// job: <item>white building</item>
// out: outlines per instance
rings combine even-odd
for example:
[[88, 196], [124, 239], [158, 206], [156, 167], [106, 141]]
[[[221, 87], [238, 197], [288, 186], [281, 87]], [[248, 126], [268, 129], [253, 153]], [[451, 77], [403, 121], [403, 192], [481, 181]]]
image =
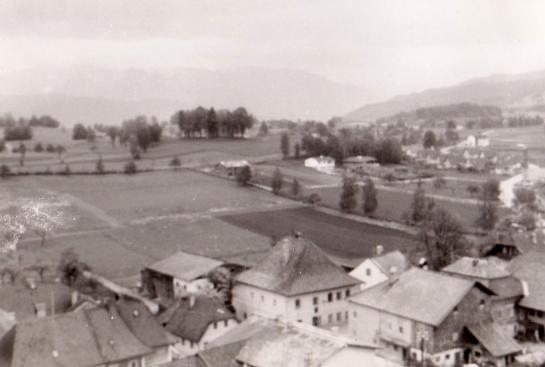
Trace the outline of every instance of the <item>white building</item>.
[[270, 251], [267, 257], [253, 268], [242, 273], [234, 279], [233, 294], [233, 305], [237, 311], [237, 317], [242, 320], [253, 314], [259, 314], [274, 318], [279, 318], [288, 322], [300, 322], [324, 327], [345, 324], [348, 319], [348, 297], [358, 290], [360, 281], [348, 275], [344, 270], [329, 259], [314, 243], [297, 235], [293, 237], [287, 237], [279, 241]]
[[407, 270], [410, 266], [410, 264], [406, 257], [399, 251], [394, 251], [384, 254], [381, 253], [382, 247], [377, 245], [378, 255], [374, 257], [365, 260], [352, 271], [350, 275], [361, 281], [360, 289], [365, 289], [388, 280], [394, 274], [398, 274]]
[[481, 134], [479, 135], [469, 135], [465, 141], [465, 145], [469, 147], [488, 147], [490, 144], [490, 139], [486, 136]]
[[322, 171], [328, 172], [333, 170], [335, 166], [335, 161], [333, 158], [325, 156], [320, 156], [318, 157], [312, 157], [308, 158], [304, 161], [305, 167], [307, 167]]

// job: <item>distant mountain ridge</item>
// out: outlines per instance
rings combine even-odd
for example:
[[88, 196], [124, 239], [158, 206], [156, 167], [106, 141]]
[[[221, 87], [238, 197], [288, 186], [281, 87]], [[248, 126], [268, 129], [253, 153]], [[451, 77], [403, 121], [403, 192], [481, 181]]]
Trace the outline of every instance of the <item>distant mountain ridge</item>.
[[138, 113], [154, 114], [163, 119], [168, 119], [178, 108], [194, 108], [198, 106], [222, 108], [233, 108], [244, 106], [260, 119], [286, 118], [295, 119], [327, 119], [341, 111], [353, 108], [370, 95], [362, 87], [340, 84], [310, 73], [289, 69], [275, 69], [251, 67], [217, 71], [191, 68], [155, 69], [122, 69], [83, 66], [66, 68], [45, 67], [0, 73], [0, 113], [11, 112], [17, 115], [50, 114], [69, 126], [79, 122], [88, 123], [117, 123]]
[[472, 79], [462, 83], [449, 87], [426, 90], [418, 93], [394, 97], [384, 102], [366, 105], [347, 114], [344, 119], [349, 122], [370, 122], [380, 118], [391, 116], [401, 112], [409, 112], [425, 107], [463, 103], [469, 103], [485, 105], [492, 105], [504, 108], [523, 108], [545, 103], [545, 70], [533, 72], [508, 75], [494, 75], [487, 77]]

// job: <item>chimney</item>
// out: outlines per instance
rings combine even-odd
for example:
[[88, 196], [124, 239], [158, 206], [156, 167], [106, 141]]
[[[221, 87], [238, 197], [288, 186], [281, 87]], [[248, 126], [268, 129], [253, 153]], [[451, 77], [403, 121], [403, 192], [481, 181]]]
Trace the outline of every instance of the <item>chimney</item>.
[[77, 291], [73, 291], [71, 294], [71, 306], [73, 306], [77, 303], [79, 299], [79, 295]]
[[521, 280], [521, 282], [523, 294], [524, 297], [528, 297], [529, 295], [529, 289], [527, 281]]
[[399, 279], [399, 276], [397, 267], [393, 266], [390, 268], [389, 275], [389, 284], [392, 285]]
[[375, 255], [378, 256], [383, 254], [384, 250], [384, 249], [383, 245], [376, 245], [375, 250]]

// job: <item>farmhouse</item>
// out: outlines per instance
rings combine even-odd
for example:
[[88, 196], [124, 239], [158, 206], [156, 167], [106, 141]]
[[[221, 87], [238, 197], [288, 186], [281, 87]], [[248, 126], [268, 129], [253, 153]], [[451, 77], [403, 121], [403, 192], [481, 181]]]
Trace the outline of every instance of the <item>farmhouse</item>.
[[177, 301], [161, 314], [158, 318], [161, 324], [169, 331], [181, 339], [176, 348], [184, 354], [191, 355], [207, 348], [209, 343], [223, 334], [235, 327], [238, 323], [233, 313], [220, 303], [209, 297], [202, 295], [193, 295]]
[[379, 166], [379, 164], [376, 158], [368, 156], [352, 156], [354, 157], [349, 157], [343, 160], [343, 164], [346, 169], [353, 171], [364, 170], [370, 167], [374, 167]]
[[321, 156], [317, 157], [312, 157], [305, 159], [304, 163], [305, 167], [307, 167], [315, 169], [320, 171], [329, 172], [333, 170], [335, 166], [335, 161], [333, 158], [326, 156]]
[[242, 320], [253, 314], [260, 314], [272, 317], [278, 317], [288, 322], [300, 322], [317, 326], [332, 326], [346, 323], [348, 319], [348, 297], [354, 292], [358, 290], [360, 281], [350, 276], [340, 267], [327, 257], [315, 244], [299, 235], [284, 238], [275, 244], [266, 257], [253, 268], [242, 273], [235, 277], [233, 289], [233, 305], [237, 312], [237, 317]]
[[[0, 365], [8, 367], [33, 367], [37, 366], [46, 367], [67, 366], [76, 367], [110, 365], [118, 365], [133, 367], [154, 366], [146, 361], [150, 357], [156, 357], [154, 349], [147, 346], [134, 334], [114, 307], [102, 307], [94, 309], [68, 313], [17, 323], [0, 341]], [[32, 353], [29, 353], [29, 346], [32, 346]]]
[[522, 284], [519, 280], [515, 278], [506, 270], [491, 260], [463, 257], [441, 270], [446, 273], [482, 283], [495, 293], [491, 298], [491, 314], [494, 322], [506, 333], [514, 337], [518, 331], [518, 325], [516, 311], [516, 305], [523, 295], [523, 289]]
[[540, 246], [538, 246], [526, 235], [522, 233], [512, 232], [502, 232], [498, 233], [494, 233], [485, 238], [480, 248], [481, 254], [486, 257], [496, 257], [505, 260], [511, 260], [517, 256], [527, 253], [533, 250], [538, 250]]
[[[463, 362], [468, 363], [472, 357], [464, 352], [470, 348], [461, 337], [465, 327], [485, 321], [493, 322], [490, 313], [490, 297], [494, 293], [480, 283], [461, 278], [415, 268], [411, 268], [399, 276], [362, 291], [351, 297], [350, 302], [352, 319], [349, 325], [351, 336], [361, 341], [380, 344], [385, 352], [400, 360], [421, 360], [423, 350], [423, 357], [440, 366], [455, 366]], [[513, 339], [506, 334], [501, 337]]]
[[249, 166], [249, 162], [246, 160], [230, 160], [228, 161], [221, 161], [216, 165], [216, 169], [229, 176], [236, 176], [239, 171], [243, 168]]
[[490, 144], [490, 139], [486, 136], [482, 134], [477, 134], [479, 135], [469, 135], [465, 141], [465, 145], [469, 147], [488, 147]]
[[217, 260], [184, 252], [179, 252], [171, 256], [147, 267], [141, 272], [143, 289], [148, 292], [149, 296], [153, 299], [158, 298], [167, 299], [178, 298], [188, 293], [211, 287], [210, 283], [206, 277], [211, 271], [223, 265], [222, 261]]
[[350, 272], [350, 275], [362, 282], [359, 289], [365, 289], [388, 280], [389, 279], [396, 276], [401, 272], [408, 270], [410, 266], [408, 259], [398, 250], [383, 254], [382, 253], [382, 246], [377, 246], [379, 250], [377, 256], [367, 259]]

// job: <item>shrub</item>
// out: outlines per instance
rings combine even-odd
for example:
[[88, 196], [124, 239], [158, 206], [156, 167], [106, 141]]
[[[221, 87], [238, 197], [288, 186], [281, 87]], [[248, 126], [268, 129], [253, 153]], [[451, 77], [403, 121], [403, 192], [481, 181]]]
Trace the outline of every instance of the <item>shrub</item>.
[[249, 166], [245, 166], [237, 172], [237, 174], [236, 179], [239, 185], [244, 186], [248, 184], [252, 177], [252, 173], [250, 168]]
[[169, 166], [175, 169], [178, 169], [181, 165], [180, 157], [176, 156], [172, 158], [169, 163]]
[[96, 170], [95, 168], [96, 173], [101, 174], [103, 174], [105, 171], [103, 162], [101, 157], [100, 156], [96, 163]]
[[43, 152], [44, 150], [44, 149], [43, 145], [39, 142], [34, 146], [34, 151], [37, 152]]
[[136, 164], [132, 159], [131, 161], [127, 162], [124, 167], [124, 173], [127, 174], [134, 174], [137, 172], [137, 168]]
[[56, 150], [55, 146], [50, 143], [51, 144], [47, 144], [46, 149], [47, 152], [50, 153], [55, 153], [56, 151]]
[[11, 174], [11, 170], [10, 169], [7, 165], [3, 164], [0, 167], [0, 176], [1, 178], [5, 178], [9, 176]]

